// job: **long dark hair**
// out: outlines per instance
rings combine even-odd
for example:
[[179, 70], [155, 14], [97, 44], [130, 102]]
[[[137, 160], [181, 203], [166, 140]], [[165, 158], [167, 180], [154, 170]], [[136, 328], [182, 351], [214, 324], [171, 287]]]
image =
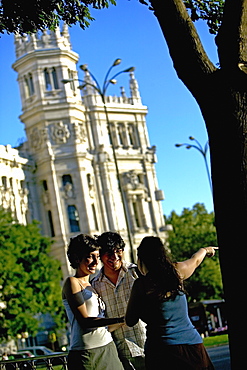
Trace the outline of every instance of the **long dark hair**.
[[147, 294], [158, 298], [159, 300], [163, 300], [174, 299], [180, 292], [184, 292], [183, 282], [179, 274], [170, 258], [167, 253], [162, 240], [158, 237], [149, 236], [144, 238], [141, 242], [138, 248], [137, 253], [139, 261], [145, 265], [148, 270], [145, 280], [145, 286]]

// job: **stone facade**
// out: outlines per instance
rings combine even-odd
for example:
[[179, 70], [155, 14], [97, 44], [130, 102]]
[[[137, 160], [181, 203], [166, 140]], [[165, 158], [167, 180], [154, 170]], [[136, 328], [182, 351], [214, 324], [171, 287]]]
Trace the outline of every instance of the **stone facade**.
[[[71, 48], [68, 30], [65, 25], [63, 29], [25, 37], [15, 36], [16, 62], [12, 65], [18, 76], [22, 106], [21, 120], [25, 125], [28, 140], [17, 149], [3, 147], [0, 152], [2, 157], [9, 156], [9, 168], [14, 162], [14, 154], [24, 169], [20, 172], [18, 190], [12, 198], [19, 197], [14, 212], [22, 214], [17, 218], [23, 223], [35, 218], [41, 222], [42, 232], [54, 239], [52, 254], [61, 261], [64, 276], [72, 273], [65, 253], [69, 239], [79, 233], [98, 234], [104, 231], [118, 231], [126, 242], [126, 260], [135, 259], [136, 248], [145, 235], [157, 235], [165, 240], [166, 236], [163, 213], [160, 201], [163, 199], [163, 192], [159, 190], [155, 170], [156, 148], [150, 146], [146, 123], [147, 107], [142, 104], [139, 88], [133, 72], [129, 73], [130, 96], [121, 88], [120, 96], [105, 96], [105, 105], [101, 96], [94, 88], [94, 82], [86, 69], [83, 88], [79, 89], [78, 73], [76, 67], [79, 57]], [[5, 183], [1, 188], [2, 205], [4, 200]], [[63, 85], [62, 79], [71, 81]]]

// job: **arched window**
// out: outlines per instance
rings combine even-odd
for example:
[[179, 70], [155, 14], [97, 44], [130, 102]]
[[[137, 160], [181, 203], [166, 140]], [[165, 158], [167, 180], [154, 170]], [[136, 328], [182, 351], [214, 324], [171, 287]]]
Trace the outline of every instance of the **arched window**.
[[132, 203], [134, 214], [134, 220], [135, 228], [140, 228], [144, 226], [143, 223], [143, 219], [142, 214], [143, 216], [143, 211], [140, 197], [138, 196], [137, 196], [133, 199]]
[[44, 71], [45, 87], [46, 91], [56, 90], [59, 89], [57, 74], [56, 68], [54, 67], [50, 68], [52, 69], [45, 68]]
[[136, 145], [136, 141], [135, 134], [134, 126], [133, 124], [129, 124], [128, 127], [128, 132], [129, 144], [132, 146]]
[[78, 232], [80, 231], [79, 220], [79, 215], [77, 209], [75, 205], [69, 205], [68, 208], [68, 215], [70, 228], [70, 232]]
[[34, 93], [34, 87], [32, 75], [30, 72], [28, 76], [29, 76], [30, 93], [30, 95], [33, 95]]
[[44, 71], [45, 83], [45, 87], [46, 91], [51, 91], [52, 89], [51, 81], [49, 72], [47, 68], [45, 68]]
[[53, 87], [55, 89], [59, 89], [58, 83], [56, 70], [54, 66], [52, 69], [52, 73]]
[[27, 76], [24, 76], [25, 86], [25, 88], [26, 96], [29, 97], [33, 95], [34, 95], [34, 86], [33, 82], [32, 75], [30, 72]]
[[138, 204], [137, 202], [133, 202], [133, 207], [135, 219], [135, 223], [137, 228], [139, 228], [141, 226], [140, 217], [139, 209]]
[[62, 182], [64, 187], [67, 183], [68, 183], [72, 185], [73, 185], [72, 179], [71, 175], [67, 174], [66, 174], [62, 176]]
[[122, 124], [118, 124], [117, 130], [118, 132], [118, 139], [119, 143], [121, 146], [124, 145], [124, 125]]
[[47, 182], [48, 181], [44, 180], [43, 179], [42, 184], [44, 191], [48, 191], [48, 187]]

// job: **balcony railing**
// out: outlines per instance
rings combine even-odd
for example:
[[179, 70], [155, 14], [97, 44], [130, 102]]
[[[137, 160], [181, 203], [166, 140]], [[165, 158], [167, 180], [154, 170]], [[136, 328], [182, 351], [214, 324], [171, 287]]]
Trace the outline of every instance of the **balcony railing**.
[[41, 356], [19, 359], [3, 361], [0, 362], [0, 370], [13, 370], [11, 369], [20, 370], [47, 370], [45, 369], [54, 370], [68, 370], [67, 363], [67, 353], [62, 354], [61, 352], [61, 354]]

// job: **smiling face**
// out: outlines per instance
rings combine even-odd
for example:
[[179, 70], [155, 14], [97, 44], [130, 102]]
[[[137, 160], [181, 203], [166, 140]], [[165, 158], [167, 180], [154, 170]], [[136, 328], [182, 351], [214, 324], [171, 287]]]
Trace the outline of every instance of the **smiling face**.
[[77, 275], [79, 272], [79, 276], [86, 276], [92, 274], [93, 274], [96, 272], [96, 268], [99, 262], [99, 251], [97, 250], [90, 252], [89, 255], [82, 259], [79, 266], [77, 270]]
[[121, 249], [117, 249], [117, 248], [108, 251], [101, 256], [101, 260], [104, 265], [104, 269], [106, 269], [112, 271], [118, 271], [121, 267], [122, 266], [123, 250]]

